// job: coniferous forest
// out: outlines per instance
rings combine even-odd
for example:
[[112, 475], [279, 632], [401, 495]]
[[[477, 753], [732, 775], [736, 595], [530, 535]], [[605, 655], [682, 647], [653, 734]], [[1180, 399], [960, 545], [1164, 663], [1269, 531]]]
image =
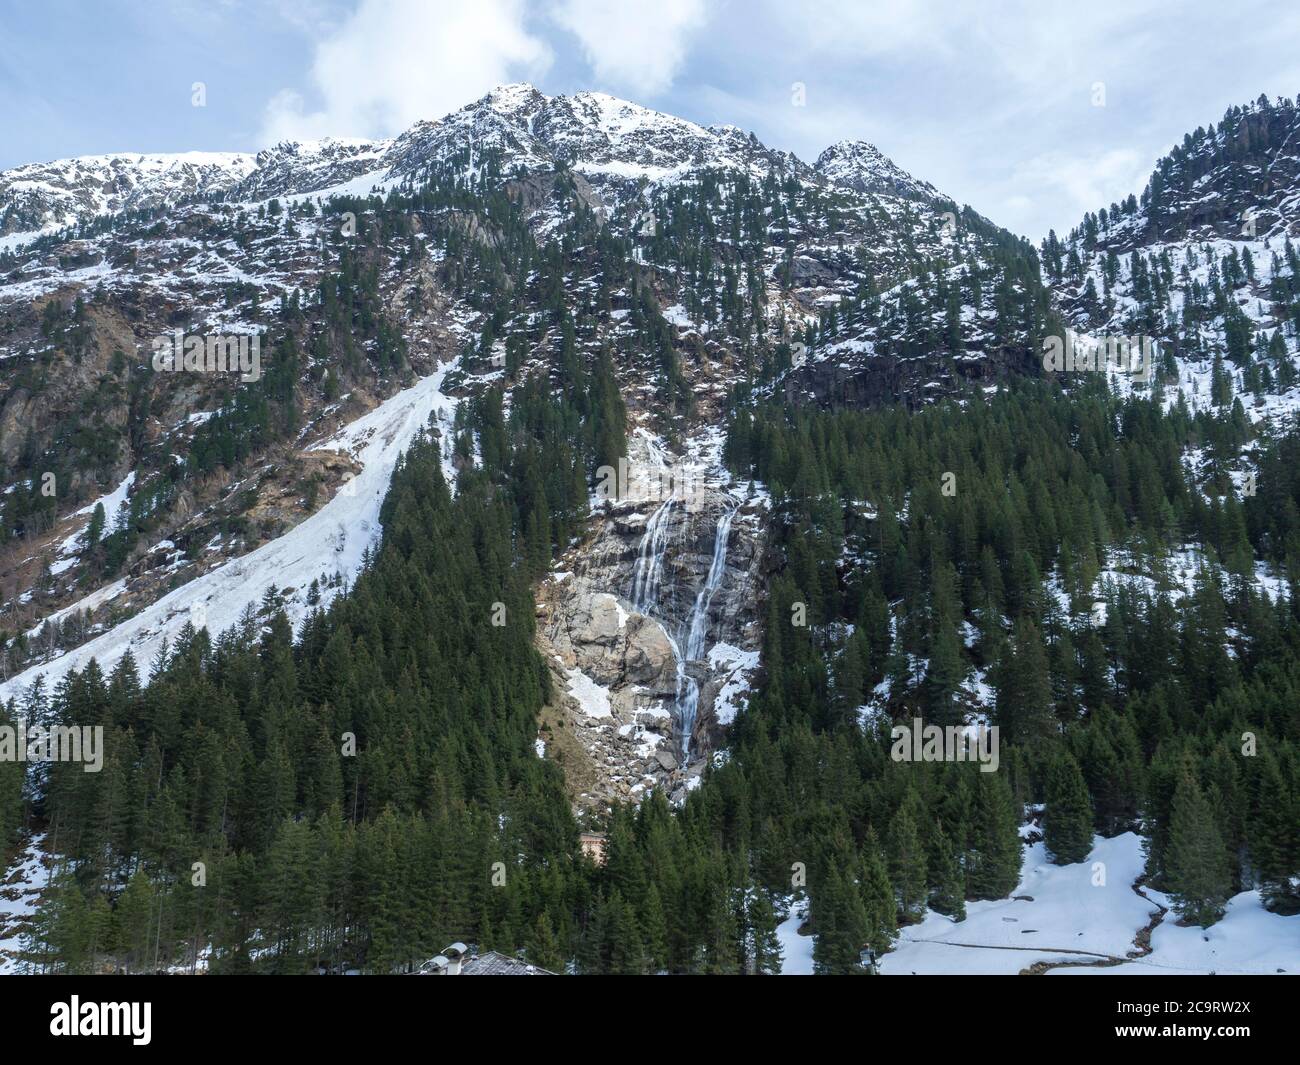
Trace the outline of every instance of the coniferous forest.
[[[417, 963], [456, 937], [581, 973], [773, 971], [778, 964], [772, 897], [787, 894], [792, 861], [805, 862], [821, 971], [853, 972], [863, 943], [887, 950], [901, 923], [1008, 893], [1018, 880], [1020, 808], [1042, 803], [1048, 847], [1065, 862], [1086, 858], [1092, 834], [1142, 828], [1151, 880], [1206, 922], [1252, 877], [1278, 907], [1296, 907], [1300, 623], [1289, 599], [1271, 603], [1243, 579], [1237, 559], [1287, 554], [1298, 530], [1276, 518], [1296, 511], [1294, 477], [1284, 506], [1207, 507], [1172, 457], [1190, 441], [1232, 429], [1097, 390], [1072, 395], [1032, 382], [987, 402], [903, 411], [791, 414], [779, 406], [743, 406], [731, 422], [727, 456], [738, 473], [766, 480], [776, 497], [778, 574], [768, 594], [763, 686], [732, 732], [729, 757], [677, 811], [658, 794], [611, 817], [606, 865], [582, 857], [560, 770], [532, 754], [536, 714], [550, 692], [532, 641], [530, 585], [551, 549], [530, 540], [529, 469], [579, 444], [530, 426], [526, 396], [501, 438], [500, 465], [462, 473], [453, 496], [430, 443], [415, 445], [396, 474], [384, 506], [384, 542], [354, 588], [295, 633], [272, 601], [224, 635], [187, 631], [161, 662], [88, 669], [11, 711], [105, 726], [109, 739], [102, 773], [53, 764], [42, 803], [54, 846], [69, 859], [41, 913], [40, 947], [60, 971], [82, 971], [107, 954], [133, 970], [209, 955], [212, 972], [300, 972], [353, 964], [380, 973]], [[891, 762], [886, 729], [859, 726], [852, 709], [882, 680], [907, 689], [906, 705], [930, 721], [952, 712], [954, 680], [968, 663], [988, 672], [1005, 741], [1001, 769]], [[1072, 626], [1060, 606], [1117, 546], [1153, 568], [1149, 594], [1117, 593], [1102, 625]], [[1159, 554], [1174, 536], [1203, 543], [1230, 575], [1198, 574], [1194, 592], [1175, 606], [1160, 575]], [[21, 816], [13, 772], [4, 779], [8, 828]], [[945, 464], [971, 489], [946, 499], [939, 490]], [[1292, 431], [1261, 458], [1266, 469], [1297, 446]], [[845, 578], [835, 564], [846, 548], [864, 561]], [[812, 625], [786, 624], [794, 602], [806, 603]], [[1255, 759], [1237, 756], [1247, 733], [1259, 744]], [[520, 622], [492, 626], [494, 602]], [[343, 755], [335, 736], [355, 736], [355, 757]], [[192, 886], [192, 862], [205, 864], [206, 886]], [[1043, 572], [1063, 573], [1060, 587], [1045, 587]], [[908, 663], [931, 661], [918, 683]], [[875, 499], [878, 519], [854, 504]]]

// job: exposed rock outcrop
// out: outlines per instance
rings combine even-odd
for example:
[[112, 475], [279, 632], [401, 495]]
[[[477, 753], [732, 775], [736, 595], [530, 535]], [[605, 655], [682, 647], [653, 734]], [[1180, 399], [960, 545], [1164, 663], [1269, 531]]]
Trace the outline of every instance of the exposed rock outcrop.
[[[594, 770], [576, 796], [580, 805], [602, 805], [613, 799], [637, 799], [657, 785], [679, 798], [697, 777], [724, 735], [714, 706], [724, 686], [744, 687], [739, 663], [752, 664], [761, 639], [759, 606], [766, 497], [749, 486], [731, 484], [717, 462], [716, 443], [685, 461], [667, 497], [652, 490], [670, 478], [648, 478], [594, 513], [590, 535], [560, 563], [565, 568], [542, 586], [539, 596], [539, 642], [554, 671], [555, 686], [568, 721], [590, 755]], [[635, 603], [647, 597], [645, 583], [637, 590], [637, 567], [649, 565], [645, 540], [654, 516], [661, 525], [659, 567], [649, 602]], [[630, 461], [635, 471], [663, 461], [662, 453], [637, 438]], [[684, 737], [680, 703], [689, 679], [698, 685], [695, 717]], [[692, 618], [696, 617], [701, 658], [678, 663], [688, 648]], [[715, 565], [715, 582], [711, 596], [701, 594]], [[731, 653], [712, 657], [709, 652], [720, 645]], [[720, 528], [727, 534], [722, 551], [717, 541]]]

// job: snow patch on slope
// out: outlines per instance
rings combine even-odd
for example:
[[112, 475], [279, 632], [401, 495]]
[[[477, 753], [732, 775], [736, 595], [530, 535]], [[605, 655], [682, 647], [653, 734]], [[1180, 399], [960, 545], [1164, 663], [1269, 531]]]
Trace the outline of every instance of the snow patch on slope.
[[584, 714], [591, 718], [604, 718], [613, 716], [609, 689], [597, 683], [579, 669], [574, 668], [566, 671], [569, 679], [568, 692], [578, 703]]
[[10, 975], [19, 971], [16, 955], [22, 945], [22, 934], [34, 915], [39, 897], [49, 881], [53, 859], [45, 852], [45, 834], [39, 834], [31, 837], [14, 865], [0, 884], [0, 975]]
[[448, 422], [457, 402], [441, 392], [444, 379], [460, 362], [456, 360], [384, 402], [314, 449], [350, 452], [362, 466], [361, 472], [315, 513], [284, 535], [243, 557], [228, 562], [177, 589], [104, 634], [52, 661], [29, 669], [0, 686], [0, 701], [21, 696], [39, 675], [45, 674], [48, 691], [71, 671], [83, 669], [94, 658], [107, 672], [130, 650], [143, 672], [167, 642], [173, 642], [185, 625], [200, 616], [214, 635], [234, 626], [248, 607], [256, 607], [272, 586], [285, 593], [284, 606], [295, 625], [307, 616], [306, 592], [313, 579], [320, 579], [322, 607], [359, 573], [366, 551], [377, 545], [381, 532], [379, 511], [397, 461], [432, 417]]

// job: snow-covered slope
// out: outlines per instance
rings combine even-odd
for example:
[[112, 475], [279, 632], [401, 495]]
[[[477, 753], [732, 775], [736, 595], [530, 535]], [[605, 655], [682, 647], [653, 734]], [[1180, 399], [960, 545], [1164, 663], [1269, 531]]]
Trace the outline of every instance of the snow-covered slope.
[[588, 177], [611, 176], [657, 180], [693, 167], [743, 168], [756, 159], [765, 163], [784, 158], [793, 167], [801, 165], [791, 157], [771, 152], [733, 127], [708, 128], [600, 93], [584, 92], [572, 97], [551, 98], [534, 121], [534, 132], [557, 158], [570, 162]]
[[358, 177], [384, 170], [384, 158], [393, 145], [391, 141], [348, 140], [328, 138], [320, 141], [304, 142], [284, 142], [256, 154], [254, 169], [229, 190], [228, 198], [243, 202], [256, 202], [279, 196], [300, 195], [338, 187]]
[[365, 553], [377, 544], [380, 534], [379, 512], [396, 462], [431, 418], [448, 425], [456, 403], [440, 390], [454, 362], [388, 400], [315, 448], [348, 452], [363, 466], [361, 472], [344, 486], [325, 506], [284, 535], [185, 584], [101, 636], [50, 662], [35, 666], [0, 686], [0, 701], [22, 697], [37, 676], [44, 675], [50, 689], [70, 671], [83, 669], [93, 658], [107, 671], [129, 650], [140, 664], [148, 664], [189, 622], [208, 629], [214, 636], [237, 624], [249, 607], [256, 607], [273, 587], [281, 592], [288, 615], [296, 624], [310, 610], [305, 597], [313, 579], [319, 582], [323, 604], [359, 573]]
[[28, 164], [0, 173], [0, 237], [49, 231], [99, 215], [166, 206], [190, 198], [220, 194], [252, 173], [257, 164], [253, 155], [242, 153], [195, 152], [172, 154], [119, 154], [83, 157]]
[[1221, 122], [1187, 135], [1156, 167], [1143, 193], [1088, 214], [1063, 242], [1053, 232], [1042, 245], [1043, 268], [1067, 324], [1096, 341], [1113, 336], [1150, 337], [1156, 350], [1154, 388], [1168, 406], [1183, 401], [1189, 409], [1229, 411], [1238, 400], [1250, 421], [1277, 428], [1300, 409], [1300, 259], [1294, 235], [1300, 234], [1300, 107], [1288, 100], [1260, 100], [1229, 110]]
[[494, 155], [505, 175], [567, 169], [583, 177], [611, 209], [639, 184], [671, 182], [703, 169], [742, 170], [758, 177], [775, 168], [814, 179], [812, 169], [792, 155], [765, 147], [753, 136], [730, 126], [706, 127], [602, 93], [588, 92], [548, 97], [529, 84], [501, 85], [480, 99], [438, 120], [418, 123], [396, 138], [382, 156], [383, 177], [390, 180], [417, 173], [431, 166], [453, 162], [476, 175], [486, 155]]

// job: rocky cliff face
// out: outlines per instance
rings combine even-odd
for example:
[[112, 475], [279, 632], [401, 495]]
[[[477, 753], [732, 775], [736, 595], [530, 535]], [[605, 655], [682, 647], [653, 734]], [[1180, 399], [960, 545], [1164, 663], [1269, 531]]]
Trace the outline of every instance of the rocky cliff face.
[[1143, 193], [1089, 214], [1069, 237], [1080, 252], [1131, 252], [1134, 248], [1220, 239], [1236, 241], [1261, 239], [1271, 233], [1282, 235], [1291, 229], [1300, 206], [1300, 108], [1285, 99], [1274, 103], [1262, 96], [1252, 103], [1230, 108], [1220, 122], [1187, 134], [1156, 166]]
[[[1246, 418], [1282, 428], [1290, 422], [1300, 398], [1293, 358], [1300, 315], [1300, 252], [1300, 106], [1289, 100], [1270, 101], [1262, 97], [1248, 105], [1230, 108], [1219, 123], [1191, 132], [1157, 164], [1143, 193], [1088, 213], [1062, 242], [1052, 232], [1042, 246], [1043, 268], [1064, 321], [1090, 344], [1111, 337], [1144, 338], [1150, 345], [1153, 381], [1121, 375], [1119, 384], [1198, 411], [1241, 404]], [[1226, 491], [1228, 475], [1244, 475], [1242, 456], [1221, 456], [1203, 464], [1216, 496]]]
[[[732, 483], [717, 465], [653, 465], [644, 437], [634, 440], [630, 491], [601, 505], [587, 539], [559, 563], [563, 568], [542, 587], [539, 597], [539, 643], [552, 668], [568, 724], [580, 737], [591, 759], [580, 801], [590, 805], [637, 797], [655, 785], [678, 797], [697, 780], [754, 677], [760, 640], [766, 497], [753, 485]], [[677, 477], [676, 487], [655, 491]]]
[[871, 144], [860, 140], [845, 140], [828, 147], [817, 159], [815, 169], [829, 180], [863, 193], [875, 193], [900, 196], [921, 200], [941, 199], [939, 192], [929, 183], [918, 179], [898, 166]]

